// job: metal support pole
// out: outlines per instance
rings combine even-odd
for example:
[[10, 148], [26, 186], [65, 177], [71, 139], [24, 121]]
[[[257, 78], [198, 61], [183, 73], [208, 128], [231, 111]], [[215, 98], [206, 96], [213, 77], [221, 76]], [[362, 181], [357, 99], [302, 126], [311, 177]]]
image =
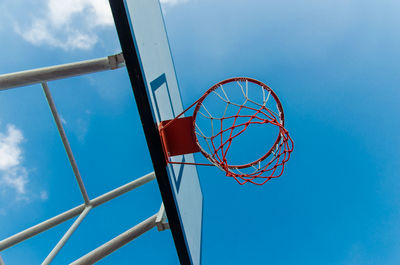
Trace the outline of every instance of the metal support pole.
[[0, 252], [33, 236], [49, 229], [74, 217], [78, 215], [85, 209], [85, 205], [83, 204], [56, 216], [36, 225], [18, 233], [1, 241], [0, 242]]
[[70, 264], [71, 265], [93, 264], [98, 261], [110, 254], [141, 235], [155, 227], [156, 225], [155, 221], [157, 217], [157, 213], [149, 218], [130, 229], [111, 240]]
[[68, 140], [63, 127], [56, 108], [49, 89], [47, 83], [42, 83], [42, 85], [48, 104], [50, 108], [58, 129], [60, 135], [65, 149], [66, 151], [71, 165], [76, 179], [78, 183], [80, 190], [86, 205], [90, 204], [89, 203], [89, 199], [83, 182], [80, 174], [74, 157]]
[[122, 53], [114, 55], [97, 59], [78, 62], [30, 70], [0, 75], [0, 90], [4, 90], [12, 88], [50, 81], [65, 78], [81, 75], [107, 70], [116, 69], [125, 66], [125, 62]]
[[88, 213], [92, 208], [92, 206], [87, 206], [85, 209], [79, 216], [67, 231], [46, 258], [43, 262], [42, 265], [47, 265], [51, 263], [51, 262], [65, 244], [72, 234], [77, 228]]
[[[34, 236], [49, 229], [74, 217], [82, 213], [85, 208], [85, 203], [58, 215], [34, 226], [27, 229], [5, 239], [0, 242], [0, 252], [10, 247]], [[119, 196], [134, 189], [155, 179], [155, 174], [152, 172], [131, 182], [117, 188], [94, 199], [90, 201], [90, 205], [94, 208]]]
[[94, 208], [104, 203], [125, 193], [145, 184], [155, 179], [156, 177], [154, 172], [152, 172], [135, 180], [131, 182], [104, 194], [95, 198], [95, 199], [91, 200], [90, 204]]

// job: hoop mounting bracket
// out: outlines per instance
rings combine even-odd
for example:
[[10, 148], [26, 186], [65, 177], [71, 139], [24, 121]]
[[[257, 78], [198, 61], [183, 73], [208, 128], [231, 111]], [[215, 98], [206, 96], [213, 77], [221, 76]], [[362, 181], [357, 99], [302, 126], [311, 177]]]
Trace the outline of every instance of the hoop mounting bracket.
[[165, 153], [167, 157], [168, 157], [198, 152], [201, 151], [196, 143], [196, 138], [194, 134], [193, 127], [193, 116], [188, 117], [180, 118], [172, 120], [167, 120], [163, 121], [159, 124], [159, 128], [160, 134], [162, 140]]
[[157, 227], [158, 231], [163, 231], [169, 229], [170, 229], [169, 223], [168, 223], [166, 214], [164, 206], [164, 204], [162, 203], [159, 211], [157, 214], [155, 222]]

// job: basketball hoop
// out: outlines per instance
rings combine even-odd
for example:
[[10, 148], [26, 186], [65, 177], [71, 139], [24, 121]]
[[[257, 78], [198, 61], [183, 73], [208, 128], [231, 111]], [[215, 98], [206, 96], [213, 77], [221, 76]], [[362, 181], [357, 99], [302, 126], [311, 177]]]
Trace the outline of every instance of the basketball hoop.
[[[238, 183], [242, 185], [248, 182], [261, 186], [271, 179], [280, 177], [293, 149], [293, 142], [284, 126], [284, 115], [282, 105], [277, 96], [271, 88], [257, 80], [245, 77], [236, 77], [219, 82], [206, 91], [202, 97], [195, 102], [175, 118], [171, 120], [161, 122], [159, 126], [160, 133], [164, 148], [167, 163], [176, 164], [213, 165], [225, 172], [226, 176], [234, 178]], [[230, 151], [232, 144], [245, 134], [251, 126], [274, 126], [277, 132], [276, 139], [266, 152], [250, 162], [235, 164], [229, 161], [232, 155]], [[177, 162], [171, 160], [172, 156], [200, 152], [211, 164]], [[183, 114], [195, 105], [193, 116], [180, 118]], [[205, 121], [209, 121], [209, 126], [204, 125]], [[210, 108], [211, 104], [215, 109]], [[208, 101], [207, 108], [205, 102]]]

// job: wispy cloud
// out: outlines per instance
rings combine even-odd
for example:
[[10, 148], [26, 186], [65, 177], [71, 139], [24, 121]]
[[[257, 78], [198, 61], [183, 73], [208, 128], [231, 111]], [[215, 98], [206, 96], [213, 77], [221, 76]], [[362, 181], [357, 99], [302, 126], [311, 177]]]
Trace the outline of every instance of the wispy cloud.
[[48, 199], [48, 193], [45, 191], [41, 191], [40, 194], [40, 199], [44, 200], [44, 201]]
[[164, 14], [165, 16], [168, 12], [168, 10], [176, 6], [176, 5], [188, 2], [190, 0], [160, 0], [161, 6]]
[[[67, 50], [86, 50], [90, 49], [99, 42], [99, 30], [114, 25], [110, 7], [107, 0], [47, 0], [39, 1], [37, 5], [43, 4], [42, 8], [33, 11], [33, 17], [26, 24], [25, 18], [31, 15], [19, 16], [14, 25], [15, 32], [19, 34], [22, 38], [36, 46], [40, 46], [44, 45]], [[187, 0], [159, 0], [164, 7], [170, 7], [189, 1]]]
[[85, 142], [85, 139], [89, 131], [90, 126], [91, 112], [89, 109], [86, 109], [82, 115], [78, 116], [79, 117], [71, 118], [71, 117], [67, 120], [61, 115], [60, 114], [60, 119], [66, 129], [67, 128], [71, 131], [80, 142], [83, 143]]
[[160, 0], [160, 1], [161, 4], [172, 5], [170, 6], [186, 2], [189, 0]]
[[23, 167], [18, 166], [12, 168], [4, 173], [2, 177], [2, 182], [12, 188], [19, 194], [25, 194], [26, 192], [26, 185], [28, 182], [28, 175], [26, 169]]
[[16, 193], [20, 195], [25, 194], [26, 190], [26, 185], [28, 182], [28, 174], [26, 169], [21, 165], [22, 157], [22, 150], [20, 145], [24, 139], [22, 132], [13, 125], [9, 124], [5, 133], [0, 133], [0, 182], [2, 189], [9, 188], [13, 189]]
[[43, 13], [38, 13], [27, 26], [23, 27], [18, 21], [15, 26], [15, 31], [27, 41], [35, 45], [46, 45], [67, 50], [72, 50], [77, 49], [86, 50], [92, 48], [99, 40], [98, 35], [98, 29], [113, 25], [113, 21], [111, 11], [107, 0], [46, 0]]
[[62, 124], [66, 125], [67, 123], [67, 122], [62, 115], [60, 115], [60, 119], [62, 123]]

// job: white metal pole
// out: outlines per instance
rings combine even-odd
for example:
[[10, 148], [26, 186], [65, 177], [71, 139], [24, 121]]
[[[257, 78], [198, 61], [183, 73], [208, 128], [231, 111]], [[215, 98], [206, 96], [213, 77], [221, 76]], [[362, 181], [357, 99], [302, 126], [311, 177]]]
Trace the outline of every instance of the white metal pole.
[[129, 183], [119, 187], [102, 195], [95, 198], [95, 199], [91, 200], [90, 205], [94, 206], [93, 207], [93, 208], [98, 206], [106, 202], [136, 188], [145, 184], [155, 179], [156, 177], [154, 172], [152, 172], [135, 180]]
[[47, 67], [24, 71], [0, 75], [0, 90], [4, 90], [12, 88], [50, 81], [65, 78], [81, 75], [102, 71], [120, 68], [126, 65], [122, 53], [119, 54], [113, 55], [97, 59], [90, 60], [66, 64]]
[[49, 254], [43, 262], [42, 265], [47, 265], [51, 263], [51, 262], [65, 244], [72, 234], [74, 232], [85, 217], [92, 208], [92, 206], [87, 206], [85, 209], [79, 216], [67, 231], [57, 244]]
[[56, 216], [49, 219], [43, 222], [29, 228], [16, 234], [5, 239], [0, 242], [0, 252], [33, 236], [49, 229], [80, 214], [85, 208], [84, 204], [76, 207]]
[[[67, 211], [36, 225], [18, 233], [5, 239], [0, 242], [0, 252], [10, 247], [49, 229], [74, 217], [82, 213], [85, 208], [85, 203]], [[90, 201], [90, 205], [94, 208], [119, 196], [134, 189], [155, 179], [155, 174], [152, 172], [135, 180], [106, 193]]]
[[90, 252], [84, 256], [73, 262], [69, 265], [74, 265], [93, 264], [98, 261], [110, 254], [144, 233], [150, 230], [156, 226], [156, 222], [157, 214], [155, 214], [137, 225], [116, 237], [101, 246]]
[[77, 181], [82, 195], [86, 205], [90, 204], [89, 203], [89, 198], [86, 190], [81, 176], [73, 154], [68, 140], [63, 127], [53, 100], [48, 86], [47, 83], [42, 83], [42, 85], [48, 104], [50, 108], [60, 135], [69, 160], [75, 176], [76, 180]]

